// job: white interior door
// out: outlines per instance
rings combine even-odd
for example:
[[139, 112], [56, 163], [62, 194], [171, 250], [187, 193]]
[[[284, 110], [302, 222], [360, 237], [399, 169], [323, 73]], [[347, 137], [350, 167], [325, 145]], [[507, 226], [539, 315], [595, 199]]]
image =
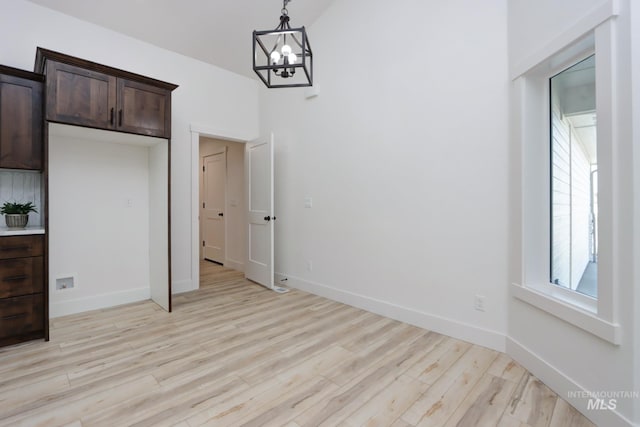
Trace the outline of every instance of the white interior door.
[[203, 204], [203, 216], [204, 220], [203, 227], [204, 257], [205, 259], [224, 264], [225, 254], [225, 222], [224, 213], [225, 199], [226, 155], [225, 151], [204, 157], [203, 166], [204, 179]]
[[270, 289], [273, 289], [274, 269], [274, 222], [275, 218], [273, 210], [274, 206], [273, 177], [273, 135], [246, 143], [245, 160], [245, 179], [248, 213], [247, 248], [247, 261], [245, 271], [245, 277]]

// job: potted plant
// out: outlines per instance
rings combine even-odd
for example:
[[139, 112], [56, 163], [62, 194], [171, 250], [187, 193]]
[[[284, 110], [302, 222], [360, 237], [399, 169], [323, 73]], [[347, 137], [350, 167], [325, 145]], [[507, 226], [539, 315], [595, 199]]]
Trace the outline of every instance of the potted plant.
[[28, 222], [28, 216], [29, 212], [38, 212], [32, 202], [23, 203], [11, 202], [5, 202], [0, 209], [0, 214], [5, 215], [5, 221], [8, 228], [25, 228]]

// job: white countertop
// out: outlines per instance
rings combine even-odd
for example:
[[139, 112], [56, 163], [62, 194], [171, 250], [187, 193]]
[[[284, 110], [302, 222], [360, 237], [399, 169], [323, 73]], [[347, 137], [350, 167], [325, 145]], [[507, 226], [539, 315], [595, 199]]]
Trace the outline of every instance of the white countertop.
[[44, 227], [40, 226], [28, 226], [23, 229], [10, 229], [5, 226], [0, 226], [0, 236], [5, 236], [26, 235], [45, 234]]

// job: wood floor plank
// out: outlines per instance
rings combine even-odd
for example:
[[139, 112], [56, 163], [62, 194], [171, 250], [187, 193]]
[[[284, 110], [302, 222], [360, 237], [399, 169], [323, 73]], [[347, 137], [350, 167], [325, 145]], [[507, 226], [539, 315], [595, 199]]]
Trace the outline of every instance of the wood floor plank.
[[487, 371], [465, 398], [452, 415], [447, 421], [444, 427], [458, 427], [493, 426], [497, 425], [510, 402], [511, 397], [513, 392], [516, 387], [516, 383], [508, 381], [502, 378], [494, 376]]
[[441, 342], [418, 363], [410, 370], [409, 375], [411, 375], [427, 384], [432, 384], [436, 381], [452, 367], [472, 346], [471, 344], [459, 341], [452, 338], [446, 338]]
[[0, 425], [34, 427], [48, 427], [72, 423], [85, 414], [89, 414], [110, 406], [119, 401], [126, 400], [140, 394], [151, 392], [157, 389], [158, 385], [154, 378], [148, 375], [96, 393], [89, 393], [78, 395], [63, 404], [48, 402], [37, 408], [2, 419]]
[[70, 427], [171, 426], [188, 427], [201, 426], [376, 426], [411, 427], [418, 425], [529, 427], [593, 427], [589, 421], [508, 356], [294, 289], [280, 295], [244, 279], [243, 274], [205, 261], [201, 266], [201, 289], [174, 296], [172, 313], [168, 314], [150, 300], [51, 320], [51, 342], [34, 341], [0, 349], [0, 426], [66, 426]]
[[596, 426], [583, 416], [574, 408], [561, 398], [558, 398], [556, 403], [549, 427], [561, 427], [565, 426], [582, 427], [594, 427]]
[[406, 421], [417, 426], [442, 426], [468, 394], [486, 371], [490, 365], [497, 356], [497, 352], [473, 345], [439, 379], [403, 414], [402, 418]]
[[558, 396], [539, 380], [530, 374], [526, 374], [523, 379], [524, 387], [520, 387], [513, 397], [508, 410], [508, 415], [524, 423], [533, 427], [548, 427], [551, 421], [554, 411]]
[[338, 389], [338, 386], [326, 379], [321, 377], [317, 377], [310, 380], [306, 380], [299, 386], [287, 392], [274, 397], [261, 407], [255, 409], [249, 414], [239, 421], [237, 425], [244, 427], [260, 427], [266, 425], [282, 425], [292, 421], [295, 416], [303, 412], [318, 402], [324, 400]]
[[347, 419], [349, 415], [359, 408], [374, 396], [391, 384], [396, 378], [395, 373], [391, 371], [388, 367], [384, 366], [362, 376], [358, 377], [351, 382], [340, 388], [331, 398], [316, 405], [293, 420], [302, 427], [334, 426]]
[[108, 426], [126, 425], [142, 427], [147, 426], [172, 425], [186, 421], [187, 415], [208, 407], [239, 391], [248, 389], [247, 385], [237, 377], [230, 375], [220, 379], [187, 383], [175, 388], [160, 387], [154, 392], [136, 396], [128, 400], [112, 406], [103, 411], [92, 414], [83, 418], [83, 423], [89, 426]]
[[333, 345], [323, 352], [303, 360], [296, 365], [290, 367], [277, 375], [278, 382], [287, 383], [295, 380], [300, 381], [320, 376], [327, 377], [340, 362], [353, 359], [355, 355], [349, 351], [338, 345]]
[[352, 378], [353, 374], [361, 372], [376, 361], [382, 358], [388, 353], [392, 351], [397, 351], [402, 345], [409, 345], [415, 340], [424, 335], [425, 331], [410, 325], [403, 324], [399, 324], [396, 328], [387, 330], [378, 340], [372, 342], [370, 346], [360, 351], [359, 357], [352, 360], [339, 366], [330, 374], [330, 378], [335, 382], [342, 385]]
[[513, 382], [518, 383], [526, 371], [524, 368], [504, 353], [503, 353], [498, 355], [498, 356], [492, 365], [488, 368], [488, 373], [500, 378]]
[[364, 426], [368, 427], [389, 426], [396, 420], [425, 392], [429, 386], [407, 375], [402, 375], [394, 381], [387, 387], [369, 400], [363, 405], [355, 411], [349, 415], [344, 424], [351, 427], [357, 427]]
[[415, 363], [421, 356], [425, 348], [430, 348], [430, 343], [434, 334], [426, 331], [423, 336], [406, 345], [397, 347], [397, 351], [377, 359], [367, 369], [362, 371], [339, 389], [335, 397], [328, 401], [318, 404], [295, 419], [300, 426], [328, 425], [347, 424], [350, 415], [395, 381]]
[[18, 407], [28, 400], [38, 400], [44, 398], [49, 395], [69, 389], [69, 381], [66, 374], [62, 373], [54, 377], [46, 378], [45, 380], [0, 391], [0, 413]]

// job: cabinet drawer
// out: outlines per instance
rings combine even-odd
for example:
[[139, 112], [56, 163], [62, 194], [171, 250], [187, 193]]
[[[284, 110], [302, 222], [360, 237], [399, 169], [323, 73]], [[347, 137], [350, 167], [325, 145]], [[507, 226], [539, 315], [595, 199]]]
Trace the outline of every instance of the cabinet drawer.
[[43, 256], [34, 257], [0, 260], [0, 298], [12, 297], [37, 293], [41, 293], [44, 291], [43, 284], [43, 273], [44, 265]]
[[44, 236], [40, 235], [27, 235], [25, 236], [10, 236], [0, 237], [0, 259], [8, 259], [15, 258], [39, 256], [43, 255], [44, 240]]
[[33, 295], [2, 299], [0, 301], [0, 339], [25, 334], [45, 329], [44, 328], [43, 294]]

